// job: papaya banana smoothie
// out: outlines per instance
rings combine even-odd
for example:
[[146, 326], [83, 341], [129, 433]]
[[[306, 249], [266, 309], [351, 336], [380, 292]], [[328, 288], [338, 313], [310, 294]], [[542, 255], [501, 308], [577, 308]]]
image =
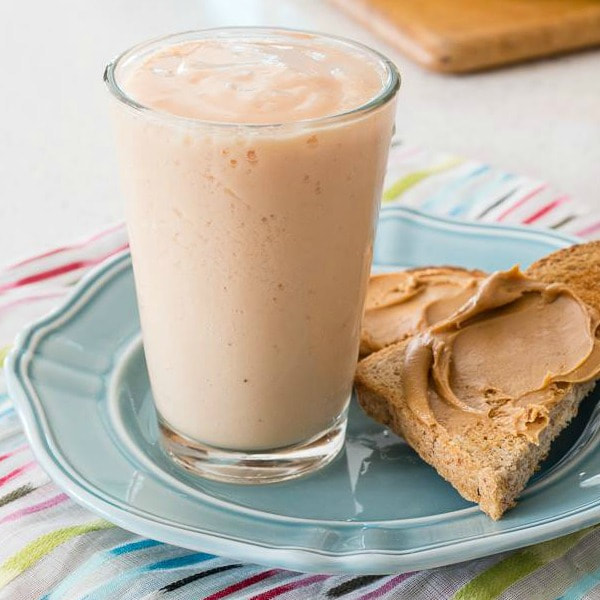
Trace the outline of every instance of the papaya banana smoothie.
[[136, 46], [108, 65], [105, 78], [114, 100], [111, 104], [145, 354], [164, 447], [181, 464], [203, 476], [247, 483], [282, 480], [310, 471], [331, 461], [343, 443], [346, 415], [358, 353], [361, 319], [371, 261], [374, 232], [394, 118], [398, 76], [390, 61], [362, 45], [329, 36], [289, 30], [232, 28], [179, 34]]

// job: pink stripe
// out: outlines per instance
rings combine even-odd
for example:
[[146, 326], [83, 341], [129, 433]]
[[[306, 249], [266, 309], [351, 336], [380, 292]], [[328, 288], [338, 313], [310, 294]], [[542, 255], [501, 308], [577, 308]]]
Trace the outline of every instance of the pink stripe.
[[10, 452], [0, 455], [0, 462], [1, 462], [21, 452], [30, 447], [26, 444], [23, 445], [16, 448]]
[[12, 471], [0, 478], [0, 487], [9, 481], [17, 477], [37, 464], [34, 460], [30, 462], [25, 464]]
[[37, 273], [32, 275], [0, 286], [0, 293], [8, 290], [42, 281], [84, 268], [98, 264], [113, 255], [127, 248], [129, 244], [124, 244], [101, 257], [89, 260], [83, 260], [65, 264], [58, 267]]
[[415, 572], [409, 572], [394, 577], [388, 580], [385, 584], [374, 590], [370, 592], [365, 595], [361, 596], [359, 600], [370, 600], [381, 597], [384, 594], [390, 591], [402, 582], [412, 576]]
[[75, 244], [54, 249], [34, 256], [6, 267], [6, 270], [11, 270], [63, 252], [83, 248], [95, 241], [104, 237], [124, 227], [123, 223], [119, 223], [88, 238], [82, 242]]
[[220, 590], [204, 599], [205, 600], [220, 600], [233, 593], [251, 586], [273, 576], [281, 571], [278, 569], [272, 569], [255, 575]]
[[33, 296], [29, 296], [15, 300], [4, 305], [0, 306], [0, 314], [6, 310], [13, 308], [20, 305], [42, 300], [61, 297], [65, 294], [57, 292], [58, 293], [44, 294]]
[[24, 516], [38, 512], [57, 505], [65, 501], [69, 498], [66, 494], [62, 493], [45, 501], [16, 511], [7, 515], [0, 520], [0, 524], [16, 520]]
[[576, 231], [576, 235], [583, 237], [585, 237], [600, 230], [600, 221], [597, 222], [577, 232]]
[[289, 591], [301, 588], [326, 579], [332, 576], [329, 575], [316, 575], [291, 582], [271, 589], [266, 592], [254, 596], [249, 600], [270, 600]]
[[563, 196], [556, 199], [550, 203], [546, 205], [521, 222], [524, 224], [530, 224], [534, 222], [539, 219], [558, 206], [562, 204], [569, 199], [569, 196]]
[[524, 204], [533, 197], [547, 187], [547, 184], [542, 184], [527, 194], [523, 197], [517, 202], [502, 213], [496, 220], [501, 221], [507, 216], [515, 210]]

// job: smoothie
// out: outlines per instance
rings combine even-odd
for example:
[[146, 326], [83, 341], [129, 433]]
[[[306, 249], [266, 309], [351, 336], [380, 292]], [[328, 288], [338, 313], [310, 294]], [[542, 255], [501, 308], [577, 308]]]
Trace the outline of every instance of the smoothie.
[[343, 416], [349, 400], [358, 353], [361, 316], [372, 255], [374, 231], [394, 117], [395, 73], [381, 56], [358, 45], [323, 36], [280, 30], [233, 29], [223, 32], [200, 32], [164, 41], [123, 62], [115, 71], [116, 84], [128, 101], [113, 104], [132, 256], [146, 357], [156, 406], [161, 419], [174, 431], [213, 447], [249, 451], [286, 447], [316, 437]]

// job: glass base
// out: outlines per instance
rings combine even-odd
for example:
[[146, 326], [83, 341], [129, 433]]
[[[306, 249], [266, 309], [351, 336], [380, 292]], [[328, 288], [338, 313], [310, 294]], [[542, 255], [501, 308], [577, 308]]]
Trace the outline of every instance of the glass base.
[[307, 441], [274, 450], [246, 451], [229, 450], [210, 446], [189, 438], [176, 431], [159, 416], [159, 427], [162, 446], [174, 462], [196, 475], [206, 478], [223, 482], [242, 484], [260, 484], [280, 482], [299, 477], [313, 472], [330, 463], [337, 455], [342, 448], [344, 443], [348, 412], [347, 407], [329, 428]]

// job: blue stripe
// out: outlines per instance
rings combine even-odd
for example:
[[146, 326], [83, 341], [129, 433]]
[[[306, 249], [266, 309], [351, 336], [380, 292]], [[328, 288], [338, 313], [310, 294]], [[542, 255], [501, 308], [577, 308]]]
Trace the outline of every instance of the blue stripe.
[[501, 173], [479, 188], [472, 194], [468, 197], [464, 198], [449, 211], [448, 215], [453, 217], [463, 215], [468, 212], [471, 208], [486, 200], [489, 200], [490, 196], [497, 191], [499, 187], [515, 177], [512, 173]]
[[420, 206], [420, 210], [426, 210], [430, 211], [434, 210], [438, 213], [444, 213], [445, 211], [440, 209], [440, 205], [446, 203], [452, 203], [456, 202], [457, 194], [458, 190], [471, 181], [491, 169], [488, 165], [479, 165], [467, 173], [460, 176], [456, 179], [443, 186], [437, 193], [433, 194]]
[[152, 571], [156, 570], [177, 568], [187, 566], [215, 558], [214, 555], [203, 553], [195, 553], [161, 561], [148, 565], [142, 569], [145, 571]]
[[[165, 575], [176, 569], [195, 565], [216, 558], [214, 555], [202, 553], [192, 553], [173, 558], [139, 566], [128, 571], [122, 572], [109, 581], [84, 596], [83, 600], [113, 600], [119, 596], [119, 589], [128, 583], [149, 572], [164, 571]], [[156, 591], [171, 581], [170, 578], [164, 577], [161, 579], [156, 578]]]
[[3, 410], [7, 407], [4, 405], [8, 405], [12, 406], [12, 404], [10, 401], [9, 395], [6, 393], [0, 393], [0, 410]]
[[155, 540], [149, 539], [143, 539], [143, 540], [123, 545], [109, 550], [109, 554], [113, 556], [118, 556], [139, 550], [156, 546], [160, 545], [164, 545], [163, 543]]
[[83, 582], [88, 576], [94, 574], [103, 564], [116, 557], [140, 550], [165, 544], [154, 540], [144, 539], [136, 542], [129, 543], [95, 553], [75, 570], [62, 580], [62, 582], [47, 594], [40, 599], [43, 600], [61, 600], [69, 595], [67, 593], [72, 588]]
[[578, 581], [566, 590], [559, 600], [581, 600], [586, 594], [600, 583], [600, 568], [595, 571], [585, 576]]
[[12, 404], [11, 406], [0, 408], [0, 418], [1, 418], [10, 414], [13, 414], [15, 410], [13, 405], [12, 407]]

